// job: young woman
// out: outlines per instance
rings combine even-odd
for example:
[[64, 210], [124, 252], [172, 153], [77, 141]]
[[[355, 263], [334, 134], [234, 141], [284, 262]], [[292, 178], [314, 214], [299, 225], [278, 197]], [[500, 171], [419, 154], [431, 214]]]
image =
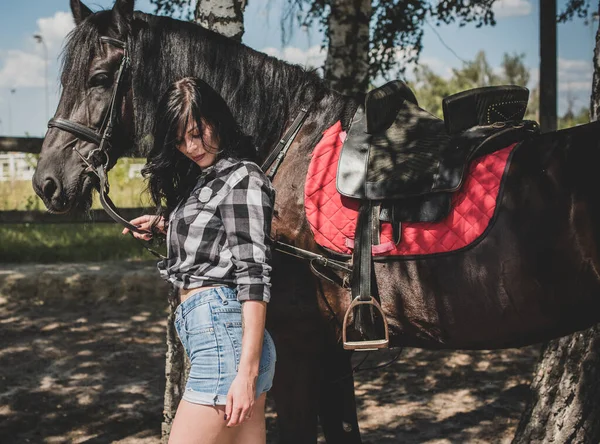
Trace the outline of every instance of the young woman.
[[[249, 139], [242, 134], [223, 99], [201, 79], [185, 78], [176, 82], [166, 91], [158, 106], [154, 144], [142, 173], [148, 180], [148, 188], [157, 207], [157, 215], [143, 215], [130, 222], [143, 229], [167, 234], [168, 258], [157, 264], [161, 276], [179, 288], [181, 303], [176, 310], [175, 327], [191, 363], [190, 375], [172, 427], [169, 443], [242, 444], [266, 443], [265, 397], [272, 384], [276, 356], [273, 342], [265, 327], [266, 305], [270, 298], [270, 250], [269, 237], [275, 192], [269, 181], [252, 159], [255, 151]], [[136, 234], [138, 238], [149, 239], [151, 234]]]

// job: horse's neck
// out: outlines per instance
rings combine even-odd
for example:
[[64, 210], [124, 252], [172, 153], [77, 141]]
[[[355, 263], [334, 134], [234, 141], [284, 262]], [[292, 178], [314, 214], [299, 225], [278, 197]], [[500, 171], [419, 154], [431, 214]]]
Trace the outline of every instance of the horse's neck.
[[[180, 64], [179, 67], [165, 66], [176, 74], [167, 77], [178, 77], [183, 72], [203, 79], [226, 100], [234, 116], [244, 132], [253, 137], [259, 149], [259, 156], [264, 158], [275, 146], [302, 108], [309, 109], [309, 114], [306, 123], [310, 123], [316, 134], [320, 134], [329, 126], [341, 119], [347, 108], [349, 99], [326, 88], [322, 80], [300, 68], [265, 56], [241, 44], [232, 43], [198, 28], [198, 40], [202, 39], [200, 50], [192, 44], [189, 45], [188, 59], [196, 61], [189, 68]], [[175, 63], [174, 56], [165, 52], [158, 57], [162, 60], [170, 59]], [[188, 39], [191, 34], [189, 29], [180, 31], [182, 36], [187, 32]], [[158, 51], [169, 51], [169, 49], [161, 47]], [[147, 70], [137, 75], [149, 75]], [[169, 32], [177, 33], [176, 29]], [[150, 50], [156, 51], [156, 46]], [[141, 51], [147, 54], [149, 50]]]

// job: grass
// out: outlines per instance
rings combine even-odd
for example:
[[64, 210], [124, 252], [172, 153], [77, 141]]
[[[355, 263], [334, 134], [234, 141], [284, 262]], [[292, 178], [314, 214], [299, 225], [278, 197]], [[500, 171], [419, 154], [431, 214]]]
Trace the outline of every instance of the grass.
[[[136, 240], [130, 235], [121, 235], [122, 228], [116, 224], [104, 224], [82, 223], [78, 224], [5, 224], [0, 227], [0, 243], [2, 250], [0, 257], [0, 263], [20, 263], [27, 262], [44, 263], [67, 262], [81, 262], [115, 260], [148, 260], [156, 258], [144, 249], [141, 242]], [[161, 254], [165, 254], [165, 245], [154, 248]]]
[[[33, 262], [37, 263], [80, 262], [115, 260], [148, 260], [156, 258], [144, 249], [141, 242], [136, 240], [130, 235], [121, 235], [122, 226], [111, 223], [89, 223], [72, 224], [0, 224], [0, 263], [18, 263]], [[133, 179], [128, 177], [129, 165], [143, 163], [142, 159], [121, 159], [116, 167], [109, 172], [110, 196], [117, 207], [147, 207], [151, 206], [149, 197], [144, 192], [145, 182], [138, 173]], [[0, 210], [32, 210], [45, 211], [45, 206], [33, 190], [30, 181], [8, 181], [0, 183]], [[97, 195], [94, 191], [93, 208], [101, 208]], [[164, 255], [167, 248], [163, 245], [153, 249]]]

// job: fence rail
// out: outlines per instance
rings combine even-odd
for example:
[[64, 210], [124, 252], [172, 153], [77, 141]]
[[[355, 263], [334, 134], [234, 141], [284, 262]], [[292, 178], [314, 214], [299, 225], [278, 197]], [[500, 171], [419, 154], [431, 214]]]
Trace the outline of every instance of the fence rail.
[[43, 139], [41, 138], [10, 137], [0, 137], [0, 152], [21, 152], [28, 153], [39, 154], [41, 150]]

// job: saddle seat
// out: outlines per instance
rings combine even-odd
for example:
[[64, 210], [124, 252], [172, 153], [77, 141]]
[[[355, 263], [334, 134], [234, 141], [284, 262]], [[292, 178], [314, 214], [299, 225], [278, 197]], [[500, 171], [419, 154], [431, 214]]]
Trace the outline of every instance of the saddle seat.
[[343, 196], [382, 202], [381, 221], [433, 222], [441, 220], [450, 211], [451, 193], [459, 189], [467, 167], [472, 159], [498, 150], [538, 132], [537, 122], [523, 121], [529, 93], [526, 88], [515, 86], [498, 86], [478, 88], [453, 95], [443, 99], [444, 119], [440, 119], [419, 107], [410, 89], [402, 81], [394, 81], [368, 93], [363, 107], [358, 109], [353, 119], [340, 155], [337, 176], [337, 189]]

